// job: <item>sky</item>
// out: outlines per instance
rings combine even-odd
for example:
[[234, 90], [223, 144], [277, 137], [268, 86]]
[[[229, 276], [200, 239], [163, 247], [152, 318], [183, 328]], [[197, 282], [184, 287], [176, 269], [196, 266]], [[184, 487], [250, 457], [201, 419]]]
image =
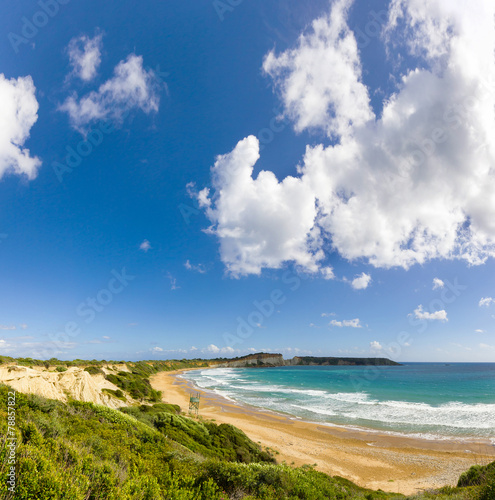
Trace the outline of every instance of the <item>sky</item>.
[[0, 20], [0, 355], [37, 358], [130, 360], [233, 357], [261, 351], [282, 353], [287, 359], [297, 355], [386, 357], [399, 361], [494, 362], [495, 358], [495, 7], [492, 1], [408, 0], [282, 0], [146, 1], [4, 0]]

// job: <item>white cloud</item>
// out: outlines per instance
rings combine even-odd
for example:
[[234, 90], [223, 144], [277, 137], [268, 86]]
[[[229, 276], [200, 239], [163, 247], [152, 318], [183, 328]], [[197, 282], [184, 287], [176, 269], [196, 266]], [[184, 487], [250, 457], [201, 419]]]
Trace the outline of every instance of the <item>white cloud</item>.
[[419, 305], [414, 311], [414, 315], [416, 319], [435, 320], [448, 321], [447, 314], [446, 310], [441, 310], [430, 313], [423, 310], [423, 306]]
[[214, 354], [218, 354], [220, 352], [220, 348], [213, 344], [210, 344], [207, 348], [203, 349], [202, 348], [202, 352]]
[[444, 288], [444, 283], [441, 279], [437, 278], [434, 278], [433, 281], [433, 290], [440, 289]]
[[139, 248], [146, 253], [147, 252], [152, 248], [149, 241], [146, 239], [140, 244]]
[[329, 317], [336, 316], [336, 313], [334, 312], [330, 312], [332, 313], [322, 313], [321, 316], [324, 317]]
[[198, 265], [191, 264], [189, 260], [185, 260], [187, 261], [184, 264], [184, 265], [187, 270], [195, 271], [201, 274], [207, 273], [205, 267], [201, 264], [196, 264]]
[[59, 109], [69, 114], [71, 123], [77, 130], [84, 131], [88, 124], [97, 120], [111, 120], [118, 123], [122, 121], [126, 113], [132, 109], [138, 108], [147, 114], [158, 111], [159, 99], [156, 90], [156, 78], [152, 70], [143, 70], [143, 58], [131, 53], [125, 61], [121, 61], [114, 69], [114, 76], [99, 87], [98, 91], [93, 91], [79, 99], [77, 93], [66, 99]]
[[318, 248], [319, 231], [312, 231], [313, 221], [317, 213], [314, 196], [308, 186], [298, 178], [288, 177], [280, 183], [272, 172], [262, 170], [254, 180], [252, 176], [253, 167], [259, 157], [259, 142], [253, 135], [238, 143], [231, 153], [218, 157], [212, 170], [213, 183], [215, 190], [212, 200], [215, 204], [206, 208], [206, 213], [213, 225], [208, 231], [219, 236], [221, 258], [231, 273], [235, 276], [246, 274], [260, 274], [262, 267], [275, 268], [281, 267], [283, 261], [293, 261], [307, 269], [316, 272], [318, 268], [316, 262], [323, 258], [323, 252]]
[[479, 333], [483, 334], [481, 333], [486, 333], [486, 331], [481, 329], [477, 329], [476, 328], [475, 333]]
[[96, 76], [98, 68], [101, 62], [102, 35], [100, 33], [91, 39], [86, 35], [79, 36], [74, 38], [69, 42], [68, 51], [71, 66], [73, 67], [73, 74], [85, 81], [90, 81]]
[[490, 345], [482, 343], [480, 343], [479, 346], [481, 349], [486, 350], [495, 350], [495, 346]]
[[357, 290], [366, 289], [371, 281], [371, 277], [370, 275], [363, 272], [363, 273], [352, 280], [351, 285], [353, 289]]
[[335, 279], [335, 275], [332, 267], [324, 267], [320, 269], [320, 273], [323, 278], [323, 279], [330, 280]]
[[209, 188], [204, 188], [204, 189], [200, 191], [197, 195], [197, 197], [198, 203], [201, 208], [209, 207], [211, 203], [211, 201], [209, 198], [210, 191]]
[[491, 297], [484, 297], [486, 298], [481, 298], [479, 302], [479, 307], [488, 307], [493, 303], [495, 302], [495, 299]]
[[108, 336], [103, 336], [102, 338], [108, 340], [112, 338]]
[[154, 352], [163, 352], [163, 349], [157, 346], [158, 347], [153, 347], [151, 350]]
[[16, 326], [12, 325], [8, 326], [10, 325], [0, 325], [0, 330], [16, 330]]
[[339, 321], [335, 320], [332, 320], [329, 324], [332, 326], [341, 327], [362, 328], [362, 326], [360, 323], [360, 319], [356, 318], [357, 319]]
[[352, 127], [362, 125], [374, 117], [370, 108], [367, 88], [361, 81], [361, 65], [356, 40], [346, 23], [348, 9], [352, 4], [352, 0], [336, 0], [330, 14], [313, 21], [311, 31], [300, 36], [296, 48], [287, 51], [278, 56], [272, 51], [264, 59], [263, 68], [273, 79], [276, 86], [279, 90], [288, 115], [295, 123], [296, 130], [301, 131], [305, 129], [321, 128], [330, 136], [345, 136], [352, 133]]
[[314, 273], [322, 265], [327, 247], [349, 260], [363, 259], [377, 267], [407, 267], [434, 259], [463, 259], [472, 264], [479, 264], [495, 254], [495, 120], [493, 112], [495, 104], [495, 32], [493, 28], [495, 5], [491, 0], [480, 0], [474, 9], [464, 2], [410, 0], [394, 0], [391, 4], [386, 46], [390, 53], [410, 52], [416, 57], [401, 60], [417, 61], [417, 67], [397, 71], [395, 92], [384, 97], [382, 115], [374, 117], [367, 98], [370, 93], [361, 80], [361, 66], [355, 40], [347, 25], [346, 12], [351, 2], [341, 0], [333, 3], [329, 14], [315, 21], [310, 31], [302, 36], [294, 48], [276, 56], [272, 51], [264, 60], [264, 70], [273, 77], [288, 116], [294, 120], [296, 131], [320, 129], [328, 135], [325, 144], [310, 144], [298, 168], [298, 175], [279, 180], [271, 171], [262, 171], [253, 179], [253, 168], [259, 156], [258, 140], [251, 136], [239, 142], [232, 153], [219, 157], [212, 171], [212, 190], [203, 195], [206, 213], [214, 225], [209, 231], [220, 239], [221, 259], [233, 274], [259, 274], [262, 268], [279, 268], [289, 260]]
[[177, 280], [174, 276], [173, 277], [169, 271], [166, 275], [170, 282], [170, 288], [171, 290], [175, 290], [180, 289], [180, 286], [177, 285]]
[[30, 150], [22, 147], [29, 137], [31, 128], [37, 120], [38, 103], [35, 96], [35, 87], [31, 76], [8, 79], [0, 72], [0, 180], [5, 173], [24, 174], [29, 179], [34, 179], [41, 164], [39, 157], [30, 157]]
[[383, 346], [377, 341], [374, 341], [370, 342], [370, 351], [375, 352], [379, 352], [383, 350]]

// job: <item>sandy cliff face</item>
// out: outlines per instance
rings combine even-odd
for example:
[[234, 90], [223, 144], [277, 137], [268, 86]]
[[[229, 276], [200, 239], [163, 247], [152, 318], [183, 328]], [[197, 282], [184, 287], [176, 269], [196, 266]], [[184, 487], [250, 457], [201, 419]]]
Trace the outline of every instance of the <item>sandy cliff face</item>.
[[277, 354], [260, 353], [256, 354], [250, 355], [240, 358], [216, 364], [209, 365], [213, 367], [217, 366], [236, 368], [252, 366], [284, 366], [284, 360], [282, 354]]
[[82, 368], [72, 367], [62, 373], [50, 371], [43, 368], [18, 366], [0, 366], [0, 382], [7, 384], [19, 392], [35, 394], [48, 398], [62, 401], [66, 401], [70, 398], [82, 401], [95, 403], [113, 408], [117, 408], [129, 404], [101, 391], [105, 388], [117, 391], [118, 387], [106, 380], [102, 374], [91, 375]]

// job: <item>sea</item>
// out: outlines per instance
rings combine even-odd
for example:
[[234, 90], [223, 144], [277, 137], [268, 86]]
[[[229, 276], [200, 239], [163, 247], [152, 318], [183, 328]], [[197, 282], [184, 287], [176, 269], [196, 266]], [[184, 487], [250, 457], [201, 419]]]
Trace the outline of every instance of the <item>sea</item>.
[[495, 363], [405, 363], [400, 366], [305, 366], [262, 368], [214, 368], [187, 372], [182, 375], [199, 387], [216, 393], [235, 402], [284, 414], [293, 418], [327, 425], [404, 435], [428, 439], [479, 439], [495, 445]]

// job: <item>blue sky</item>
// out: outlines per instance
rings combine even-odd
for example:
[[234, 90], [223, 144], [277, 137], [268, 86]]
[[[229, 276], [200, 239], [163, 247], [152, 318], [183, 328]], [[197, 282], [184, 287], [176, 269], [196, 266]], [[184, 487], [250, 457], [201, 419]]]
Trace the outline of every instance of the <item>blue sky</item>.
[[293, 355], [386, 356], [399, 361], [493, 361], [495, 354], [494, 260], [495, 250], [495, 120], [493, 114], [495, 81], [493, 7], [488, 0], [471, 10], [440, 0], [424, 5], [422, 1], [327, 1], [101, 2], [5, 0], [0, 25], [0, 354], [43, 358], [152, 359], [235, 356], [263, 350]]

